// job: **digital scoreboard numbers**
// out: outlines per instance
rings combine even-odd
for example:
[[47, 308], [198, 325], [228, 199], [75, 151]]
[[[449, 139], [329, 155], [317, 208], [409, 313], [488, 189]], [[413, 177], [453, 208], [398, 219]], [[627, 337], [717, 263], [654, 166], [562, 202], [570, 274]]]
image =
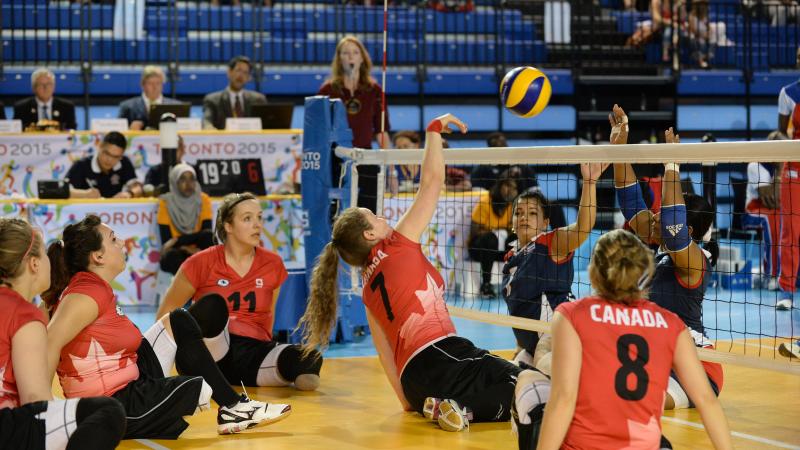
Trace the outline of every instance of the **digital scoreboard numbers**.
[[211, 159], [209, 160], [197, 160], [195, 164], [198, 180], [202, 186], [205, 193], [213, 197], [221, 197], [230, 193], [250, 192], [256, 195], [266, 195], [261, 159]]

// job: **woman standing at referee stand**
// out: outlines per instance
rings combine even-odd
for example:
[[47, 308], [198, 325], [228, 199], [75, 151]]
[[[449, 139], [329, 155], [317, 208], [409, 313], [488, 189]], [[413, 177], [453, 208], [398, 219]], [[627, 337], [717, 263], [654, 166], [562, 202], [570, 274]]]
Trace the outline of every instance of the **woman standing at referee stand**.
[[[519, 195], [513, 203], [512, 231], [519, 238], [507, 256], [503, 269], [503, 296], [507, 304], [510, 315], [549, 321], [553, 310], [562, 303], [574, 299], [571, 290], [574, 275], [573, 252], [585, 242], [595, 224], [597, 204], [596, 183], [609, 164], [581, 164], [583, 185], [576, 222], [567, 226], [548, 231], [550, 205], [543, 193], [538, 189], [530, 190]], [[513, 329], [517, 344], [517, 352], [514, 359], [535, 367], [534, 361], [538, 362], [539, 357], [534, 357], [540, 337], [539, 333], [527, 330]]]
[[[631, 164], [614, 164], [615, 185], [619, 204], [628, 227], [646, 243], [659, 245], [659, 249], [655, 257], [656, 267], [649, 295], [650, 300], [679, 316], [687, 326], [697, 346], [704, 348], [713, 348], [711, 341], [705, 336], [702, 318], [702, 304], [707, 284], [717, 257], [715, 245], [710, 246], [711, 252], [703, 248], [697, 243], [709, 239], [714, 216], [712, 208], [704, 198], [693, 194], [682, 194], [680, 184], [679, 165], [674, 163], [665, 164], [665, 171], [662, 183], [662, 198], [661, 211], [654, 215], [645, 205], [637, 178]], [[687, 396], [685, 384], [674, 373], [670, 378], [665, 405], [665, 409], [692, 408], [693, 404]], [[708, 380], [715, 394], [719, 395], [723, 385], [723, 370], [721, 364], [702, 361]], [[627, 139], [627, 116], [616, 104], [610, 120], [615, 132]], [[679, 136], [671, 128], [665, 131], [666, 143], [679, 143]]]
[[125, 431], [125, 411], [116, 399], [101, 397], [54, 400], [52, 393], [52, 377], [47, 377], [47, 343], [46, 320], [42, 312], [32, 304], [33, 298], [50, 287], [50, 263], [41, 233], [24, 220], [15, 218], [0, 218], [0, 309], [3, 313], [0, 317], [0, 448], [45, 449], [114, 449]]
[[206, 345], [229, 383], [251, 386], [286, 386], [292, 384], [299, 390], [314, 390], [319, 386], [322, 357], [317, 351], [303, 356], [300, 346], [280, 344], [272, 339], [275, 310], [281, 284], [285, 281], [288, 275], [280, 256], [261, 247], [262, 223], [262, 211], [258, 199], [250, 193], [226, 195], [217, 212], [215, 235], [221, 243], [193, 255], [183, 263], [169, 288], [157, 313], [158, 318], [191, 300], [192, 304], [187, 310], [201, 326]]
[[552, 382], [532, 377], [533, 372], [520, 374], [515, 391], [513, 415], [521, 450], [571, 448], [671, 448], [661, 437], [660, 421], [670, 370], [674, 370], [686, 383], [686, 391], [696, 404], [713, 445], [718, 449], [732, 449], [730, 430], [719, 401], [707, 382], [690, 334], [678, 316], [645, 299], [648, 284], [655, 270], [651, 251], [632, 233], [622, 230], [614, 230], [603, 235], [595, 245], [589, 266], [589, 276], [595, 295], [560, 305], [554, 313], [553, 326]]
[[435, 420], [447, 431], [460, 431], [468, 426], [469, 421], [507, 421], [515, 379], [523, 370], [509, 362], [475, 346], [468, 340], [458, 337], [444, 302], [444, 280], [422, 252], [419, 240], [433, 217], [445, 179], [445, 166], [442, 150], [442, 133], [448, 132], [451, 125], [458, 127], [463, 134], [467, 126], [449, 113], [431, 121], [427, 128], [419, 189], [412, 204], [394, 229], [383, 219], [365, 208], [348, 207], [335, 221], [331, 240], [324, 249], [313, 271], [308, 306], [298, 326], [303, 332], [306, 353], [326, 347], [337, 316], [337, 277], [339, 258], [351, 265], [362, 269], [363, 292], [362, 296], [375, 346], [388, 379], [405, 410], [418, 412], [427, 418]]

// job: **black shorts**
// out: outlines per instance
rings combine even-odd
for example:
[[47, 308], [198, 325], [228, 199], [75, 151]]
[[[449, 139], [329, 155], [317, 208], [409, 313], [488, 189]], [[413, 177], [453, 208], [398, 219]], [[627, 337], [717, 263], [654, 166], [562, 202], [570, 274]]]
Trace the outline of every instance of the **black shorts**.
[[[401, 376], [401, 384], [405, 395], [414, 410], [421, 413], [426, 397], [453, 399], [475, 411], [484, 409], [481, 405], [495, 405], [504, 412], [497, 420], [508, 420], [511, 401], [517, 376], [523, 370], [508, 361], [474, 346], [468, 339], [452, 336], [432, 344], [413, 357], [407, 364]], [[482, 417], [476, 413], [475, 421], [492, 420], [496, 417]], [[487, 409], [494, 411], [493, 406]]]
[[182, 417], [195, 414], [203, 382], [202, 376], [176, 376], [165, 378], [158, 360], [147, 339], [143, 339], [137, 352], [138, 358], [137, 365], [140, 372], [139, 378], [131, 382], [112, 396], [121, 402], [126, 411], [127, 425], [124, 439], [146, 438], [155, 439], [176, 439], [189, 425]]
[[279, 343], [272, 341], [263, 341], [248, 337], [230, 334], [230, 341], [229, 350], [222, 359], [217, 362], [218, 366], [223, 374], [230, 384], [235, 385], [242, 383], [246, 386], [250, 386], [254, 387], [258, 386], [256, 382], [258, 373], [262, 363], [266, 357]]
[[0, 411], [0, 449], [19, 449], [42, 450], [46, 449], [45, 442], [45, 421], [37, 418], [36, 415], [47, 410], [47, 401], [40, 401], [31, 403], [15, 408], [5, 408]]

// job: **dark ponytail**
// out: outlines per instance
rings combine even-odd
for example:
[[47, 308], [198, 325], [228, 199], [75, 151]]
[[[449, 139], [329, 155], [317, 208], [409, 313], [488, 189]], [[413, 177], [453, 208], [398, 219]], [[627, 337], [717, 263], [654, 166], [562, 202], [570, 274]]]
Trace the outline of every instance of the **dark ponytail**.
[[50, 245], [47, 252], [51, 262], [51, 279], [50, 288], [42, 294], [42, 298], [50, 311], [55, 306], [70, 280], [76, 273], [88, 270], [91, 252], [103, 250], [103, 238], [98, 228], [101, 223], [100, 217], [93, 215], [88, 215], [81, 221], [67, 226], [64, 230], [62, 239]]

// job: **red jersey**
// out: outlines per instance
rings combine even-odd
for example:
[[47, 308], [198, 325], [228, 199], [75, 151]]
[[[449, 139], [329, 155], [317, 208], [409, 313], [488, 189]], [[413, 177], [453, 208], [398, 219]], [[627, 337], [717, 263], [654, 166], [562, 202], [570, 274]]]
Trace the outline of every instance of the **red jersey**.
[[260, 247], [255, 247], [255, 256], [249, 271], [244, 277], [240, 277], [227, 263], [225, 257], [224, 245], [216, 245], [193, 255], [182, 264], [181, 270], [196, 292], [191, 300], [196, 301], [206, 295], [213, 293], [219, 294], [228, 301], [229, 313], [229, 333], [264, 341], [272, 340], [273, 306], [273, 297], [274, 293], [289, 276], [279, 255]]
[[65, 397], [70, 398], [76, 397], [109, 396], [126, 386], [130, 382], [139, 378], [139, 370], [137, 364], [137, 351], [143, 338], [141, 332], [123, 313], [117, 304], [115, 296], [110, 285], [99, 276], [91, 272], [80, 272], [73, 276], [60, 298], [56, 309], [63, 298], [71, 294], [83, 294], [95, 301], [98, 308], [98, 315], [96, 319], [77, 334], [74, 339], [62, 348], [57, 371]]
[[582, 346], [582, 362], [579, 387], [574, 416], [561, 448], [568, 449], [595, 448], [653, 449], [658, 448], [661, 432], [660, 419], [678, 335], [687, 328], [678, 316], [649, 301], [641, 300], [633, 306], [610, 303], [598, 297], [588, 297], [575, 302], [565, 302], [555, 310], [569, 320], [579, 336]]
[[437, 341], [456, 333], [444, 301], [444, 282], [441, 275], [422, 253], [420, 244], [411, 241], [396, 230], [392, 235], [375, 245], [370, 252], [368, 264], [362, 273], [363, 289], [362, 298], [366, 307], [377, 321], [387, 338], [394, 354], [394, 359], [399, 377], [412, 357]]
[[5, 287], [0, 287], [0, 328], [0, 409], [8, 407], [12, 408], [20, 406], [19, 398], [12, 363], [12, 339], [18, 330], [28, 323], [37, 321], [46, 324], [45, 318], [41, 311], [13, 290]]

